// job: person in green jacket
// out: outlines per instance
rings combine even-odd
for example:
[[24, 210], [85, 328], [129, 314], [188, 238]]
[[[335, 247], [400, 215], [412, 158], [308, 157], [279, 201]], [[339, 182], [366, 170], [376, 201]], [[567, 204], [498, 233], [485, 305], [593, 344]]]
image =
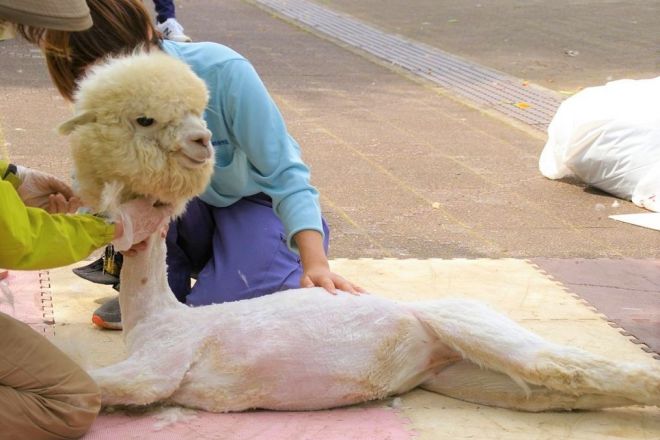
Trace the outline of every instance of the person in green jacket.
[[0, 161], [0, 250], [0, 267], [8, 269], [33, 270], [63, 266], [82, 260], [95, 250], [112, 242], [118, 250], [127, 250], [148, 237], [170, 215], [167, 207], [155, 207], [146, 199], [136, 199], [120, 206], [120, 219], [112, 224], [103, 218], [89, 214], [68, 214], [80, 205], [69, 186], [54, 176], [35, 170]]
[[[66, 265], [82, 260], [96, 249], [111, 243], [121, 250], [138, 251], [145, 243], [139, 244], [160, 227], [170, 214], [169, 207], [154, 208], [148, 200], [138, 199], [121, 205], [119, 219], [113, 223], [92, 215], [69, 215], [79, 204], [68, 185], [51, 175], [0, 160], [0, 268], [26, 270], [43, 269]], [[0, 439], [65, 439], [78, 438], [90, 429], [100, 408], [100, 392], [93, 380], [72, 360], [29, 326], [5, 314], [0, 312]], [[93, 23], [85, 0], [0, 0], [0, 25], [8, 22], [58, 30], [79, 31], [90, 27]]]

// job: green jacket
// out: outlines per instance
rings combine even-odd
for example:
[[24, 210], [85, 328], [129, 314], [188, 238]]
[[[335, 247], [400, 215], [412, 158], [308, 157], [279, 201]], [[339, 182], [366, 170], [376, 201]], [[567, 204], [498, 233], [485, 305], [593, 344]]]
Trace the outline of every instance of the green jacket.
[[108, 244], [114, 237], [115, 226], [100, 218], [90, 215], [50, 214], [46, 211], [38, 208], [26, 207], [20, 198], [16, 190], [20, 184], [18, 177], [9, 171], [7, 162], [0, 161], [0, 267], [7, 269], [30, 270], [44, 269], [68, 265], [83, 259], [96, 249]]

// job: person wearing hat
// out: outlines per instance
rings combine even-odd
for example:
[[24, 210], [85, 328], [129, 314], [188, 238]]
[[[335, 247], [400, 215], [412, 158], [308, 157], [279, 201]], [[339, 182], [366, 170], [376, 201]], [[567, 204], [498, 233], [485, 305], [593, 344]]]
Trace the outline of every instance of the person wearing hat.
[[[171, 215], [168, 207], [155, 208], [148, 200], [138, 199], [121, 205], [119, 219], [113, 223], [90, 214], [67, 214], [78, 208], [79, 203], [68, 185], [51, 175], [0, 160], [0, 266], [6, 269], [35, 270], [67, 265], [83, 259], [96, 249], [111, 243], [121, 249], [135, 251], [145, 247], [143, 241]], [[23, 323], [0, 312], [0, 439], [63, 439], [78, 438], [88, 431], [100, 409], [100, 391], [91, 378], [74, 362], [45, 338]], [[92, 19], [85, 0], [0, 0], [0, 24], [25, 25], [38, 29], [80, 31], [92, 27]]]
[[81, 31], [90, 28], [93, 24], [89, 9], [84, 0], [0, 0], [0, 20], [18, 24], [22, 24], [55, 30], [76, 31]]

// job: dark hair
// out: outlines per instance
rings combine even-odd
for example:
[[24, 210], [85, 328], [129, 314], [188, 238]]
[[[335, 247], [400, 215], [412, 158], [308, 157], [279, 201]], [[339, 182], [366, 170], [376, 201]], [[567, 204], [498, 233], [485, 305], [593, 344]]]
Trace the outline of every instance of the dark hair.
[[45, 55], [49, 73], [53, 82], [64, 98], [71, 101], [78, 81], [83, 75], [88, 66], [107, 56], [128, 53], [141, 46], [148, 49], [153, 46], [161, 47], [161, 36], [156, 30], [146, 9], [140, 0], [87, 0], [93, 21], [93, 26], [88, 30], [76, 32], [48, 30], [18, 25], [18, 31], [24, 38], [40, 46]]

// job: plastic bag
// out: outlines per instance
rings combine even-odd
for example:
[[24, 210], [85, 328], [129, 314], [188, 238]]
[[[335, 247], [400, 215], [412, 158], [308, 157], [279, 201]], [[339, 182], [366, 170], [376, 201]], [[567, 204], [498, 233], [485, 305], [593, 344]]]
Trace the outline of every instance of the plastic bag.
[[561, 104], [548, 129], [548, 140], [540, 156], [539, 167], [542, 174], [551, 179], [573, 176], [592, 186], [621, 198], [630, 200], [637, 205], [660, 213], [660, 77], [646, 80], [623, 80], [611, 82], [603, 86], [584, 89]]

